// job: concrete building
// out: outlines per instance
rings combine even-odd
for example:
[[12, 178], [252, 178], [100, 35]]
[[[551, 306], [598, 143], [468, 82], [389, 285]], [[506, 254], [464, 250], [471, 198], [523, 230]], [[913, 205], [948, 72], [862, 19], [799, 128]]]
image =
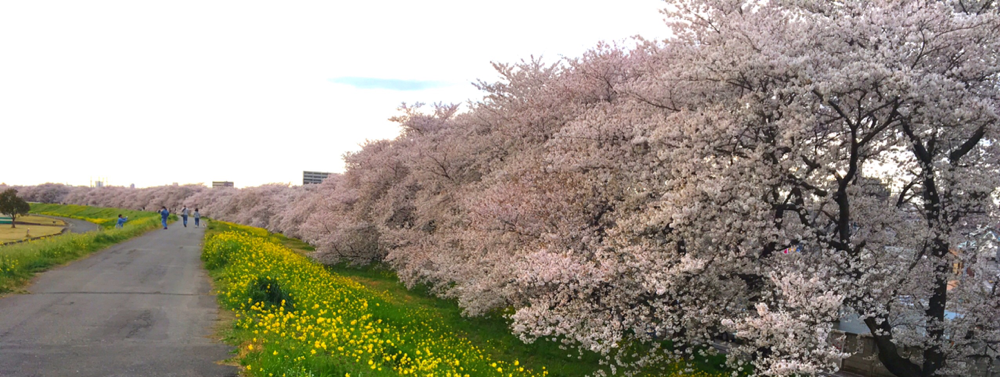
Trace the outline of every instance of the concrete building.
[[326, 172], [322, 172], [304, 171], [303, 174], [303, 185], [310, 184], [318, 184], [328, 177], [331, 173]]
[[212, 184], [212, 188], [230, 187], [234, 187], [234, 182], [230, 181], [213, 181]]

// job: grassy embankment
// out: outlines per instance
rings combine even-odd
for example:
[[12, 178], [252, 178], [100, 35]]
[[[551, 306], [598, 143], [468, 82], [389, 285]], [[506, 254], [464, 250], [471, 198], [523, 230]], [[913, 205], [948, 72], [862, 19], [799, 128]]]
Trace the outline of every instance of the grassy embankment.
[[[148, 211], [139, 211], [115, 208], [98, 207], [75, 205], [45, 204], [41, 203], [32, 203], [30, 212], [35, 214], [64, 217], [84, 220], [93, 223], [97, 224], [106, 229], [113, 228], [115, 225], [119, 214], [129, 218], [132, 221], [147, 218], [159, 218], [159, 213]], [[170, 220], [176, 220], [176, 215], [171, 215]]]
[[[482, 318], [465, 318], [454, 302], [433, 297], [421, 289], [407, 290], [389, 270], [377, 268], [322, 267], [301, 254], [312, 250], [307, 244], [259, 229], [220, 222], [210, 222], [203, 258], [216, 283], [220, 302], [236, 314], [226, 340], [239, 347], [237, 360], [250, 376], [393, 376], [410, 374], [444, 376], [583, 376], [600, 368], [597, 355], [561, 349], [558, 344], [546, 341], [525, 344], [510, 333], [506, 320], [499, 315]], [[720, 359], [690, 364], [670, 364], [647, 375], [721, 376], [729, 374], [713, 367]]]
[[0, 294], [13, 291], [25, 284], [35, 273], [43, 271], [53, 266], [68, 262], [90, 253], [139, 235], [149, 230], [158, 228], [160, 224], [157, 214], [132, 211], [133, 215], [122, 229], [111, 229], [114, 220], [123, 210], [109, 208], [32, 204], [32, 212], [41, 214], [92, 220], [101, 224], [111, 224], [110, 226], [95, 232], [79, 234], [69, 234], [4, 246], [0, 246]]

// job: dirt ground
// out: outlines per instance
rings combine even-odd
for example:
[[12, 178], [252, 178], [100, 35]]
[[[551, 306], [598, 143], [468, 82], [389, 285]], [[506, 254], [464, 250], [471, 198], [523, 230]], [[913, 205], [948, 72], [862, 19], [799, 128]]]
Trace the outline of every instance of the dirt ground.
[[22, 240], [31, 237], [37, 237], [51, 235], [60, 233], [66, 225], [63, 221], [44, 217], [30, 215], [16, 218], [16, 228], [11, 228], [10, 224], [0, 224], [0, 243], [3, 243]]

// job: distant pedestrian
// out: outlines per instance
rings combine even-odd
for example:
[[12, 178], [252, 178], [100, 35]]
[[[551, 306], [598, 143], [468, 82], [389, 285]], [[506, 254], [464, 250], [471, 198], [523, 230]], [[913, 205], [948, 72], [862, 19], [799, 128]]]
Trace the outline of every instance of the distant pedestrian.
[[200, 219], [201, 215], [200, 214], [198, 208], [195, 208], [193, 216], [194, 218], [194, 223], [196, 227], [200, 227], [199, 224]]
[[183, 223], [183, 226], [186, 227], [188, 219], [189, 213], [189, 211], [186, 206], [184, 206], [181, 211], [181, 215]]
[[115, 227], [120, 229], [123, 228], [123, 224], [128, 221], [127, 220], [128, 218], [127, 217], [123, 217], [122, 214], [119, 214], [118, 217], [117, 222]]
[[163, 229], [168, 229], [167, 226], [167, 219], [170, 213], [166, 208], [165, 206], [162, 206], [160, 211], [159, 212], [161, 216], [162, 220]]

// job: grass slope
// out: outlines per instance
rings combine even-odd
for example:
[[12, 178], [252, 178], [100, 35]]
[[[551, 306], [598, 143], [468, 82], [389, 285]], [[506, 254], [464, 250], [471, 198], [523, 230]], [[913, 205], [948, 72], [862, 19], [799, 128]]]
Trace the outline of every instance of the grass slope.
[[[144, 211], [139, 211], [114, 208], [73, 205], [45, 204], [41, 203], [32, 203], [30, 212], [43, 215], [55, 216], [72, 218], [84, 220], [97, 224], [104, 228], [114, 228], [119, 213], [133, 221], [146, 218], [159, 218], [158, 212]], [[171, 215], [170, 220], [176, 220], [176, 215]]]
[[[57, 265], [71, 261], [88, 254], [142, 234], [149, 230], [158, 228], [160, 224], [157, 217], [146, 216], [127, 222], [123, 229], [106, 229], [80, 234], [69, 234], [4, 246], [0, 246], [0, 294], [13, 291], [24, 285], [35, 274]], [[87, 216], [102, 216], [93, 218], [107, 224], [117, 217], [118, 210], [106, 208], [88, 209], [75, 206], [43, 205], [45, 211], [41, 214], [50, 214], [56, 216], [83, 218]], [[74, 214], [85, 214], [78, 217]], [[37, 208], [33, 204], [32, 209]]]
[[[565, 350], [555, 342], [541, 341], [526, 345], [510, 332], [507, 321], [500, 314], [484, 317], [466, 318], [454, 302], [437, 298], [420, 288], [407, 291], [392, 271], [376, 266], [358, 269], [343, 266], [323, 267], [304, 257], [312, 248], [303, 242], [259, 229], [220, 222], [211, 222], [207, 233], [203, 258], [217, 284], [220, 301], [236, 317], [225, 337], [240, 350], [235, 360], [246, 368], [245, 373], [252, 376], [393, 376], [401, 375], [484, 376], [538, 375], [543, 376], [584, 376], [600, 369], [599, 355]], [[722, 361], [717, 359], [692, 363], [662, 365], [644, 376], [720, 376], [729, 374], [715, 367]]]
[[[481, 317], [467, 317], [462, 315], [462, 310], [455, 301], [442, 299], [435, 296], [423, 285], [408, 289], [399, 281], [394, 271], [379, 265], [360, 266], [337, 265], [326, 267], [330, 272], [356, 280], [370, 289], [382, 292], [399, 305], [418, 306], [447, 323], [457, 332], [465, 334], [475, 344], [489, 345], [492, 349], [502, 351], [498, 356], [519, 359], [526, 365], [545, 365], [551, 376], [582, 376], [591, 374], [600, 369], [600, 356], [595, 353], [564, 349], [557, 341], [539, 340], [527, 345], [511, 332], [509, 323], [500, 312]], [[689, 362], [655, 366], [641, 375], [646, 376], [728, 376], [730, 371], [726, 368], [724, 355], [690, 360]]]

